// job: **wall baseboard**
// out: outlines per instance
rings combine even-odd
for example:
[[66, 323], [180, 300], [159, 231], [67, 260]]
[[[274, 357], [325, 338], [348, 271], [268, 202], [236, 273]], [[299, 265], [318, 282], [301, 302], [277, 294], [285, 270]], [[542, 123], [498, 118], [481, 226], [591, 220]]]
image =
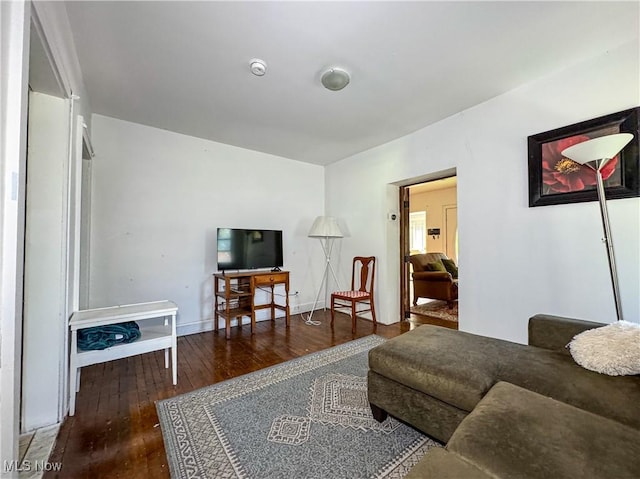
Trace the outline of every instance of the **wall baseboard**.
[[[177, 335], [181, 336], [205, 332], [212, 331], [214, 322], [213, 318], [209, 318], [198, 321], [186, 322], [178, 322], [177, 327]], [[290, 313], [292, 318], [297, 315], [310, 312], [314, 303], [305, 303], [307, 304], [295, 305], [290, 304]], [[257, 311], [256, 318], [256, 322], [266, 321], [270, 320], [270, 310]], [[284, 312], [280, 310], [276, 310], [276, 318], [284, 318]], [[242, 325], [248, 325], [250, 321], [249, 317], [242, 317]], [[323, 302], [319, 302], [316, 306], [316, 310], [322, 309], [324, 306]], [[237, 319], [231, 320], [231, 327], [237, 327]], [[220, 321], [220, 328], [224, 329], [224, 321]]]

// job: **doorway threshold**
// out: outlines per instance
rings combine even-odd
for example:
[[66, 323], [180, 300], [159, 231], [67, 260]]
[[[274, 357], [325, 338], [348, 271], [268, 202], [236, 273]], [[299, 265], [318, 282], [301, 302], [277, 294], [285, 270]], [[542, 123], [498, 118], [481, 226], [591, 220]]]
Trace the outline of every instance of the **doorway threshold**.
[[45, 472], [57, 470], [61, 468], [61, 464], [56, 464], [47, 462], [52, 451], [60, 428], [59, 424], [42, 428], [32, 432], [20, 436], [19, 445], [19, 461], [20, 465], [18, 478], [23, 479], [37, 479], [42, 478]]

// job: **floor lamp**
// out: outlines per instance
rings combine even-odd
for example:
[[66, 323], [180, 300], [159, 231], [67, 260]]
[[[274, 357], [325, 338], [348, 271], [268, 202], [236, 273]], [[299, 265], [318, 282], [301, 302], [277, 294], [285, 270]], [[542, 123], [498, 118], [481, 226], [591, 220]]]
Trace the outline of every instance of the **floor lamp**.
[[322, 280], [319, 287], [312, 309], [305, 322], [309, 324], [317, 325], [321, 323], [311, 320], [316, 307], [319, 297], [324, 285], [325, 291], [325, 309], [327, 300], [326, 295], [328, 284], [328, 274], [330, 272], [337, 286], [339, 284], [331, 263], [331, 255], [334, 239], [344, 237], [337, 223], [336, 218], [328, 216], [318, 216], [315, 220], [308, 234], [309, 237], [320, 239], [325, 256], [326, 261]]
[[562, 151], [562, 155], [580, 164], [585, 165], [596, 171], [596, 185], [601, 214], [604, 233], [603, 241], [606, 245], [611, 279], [613, 290], [616, 311], [618, 322], [623, 319], [614, 254], [603, 180], [601, 170], [606, 163], [613, 158], [633, 139], [633, 135], [628, 133], [621, 133], [596, 138], [572, 146]]

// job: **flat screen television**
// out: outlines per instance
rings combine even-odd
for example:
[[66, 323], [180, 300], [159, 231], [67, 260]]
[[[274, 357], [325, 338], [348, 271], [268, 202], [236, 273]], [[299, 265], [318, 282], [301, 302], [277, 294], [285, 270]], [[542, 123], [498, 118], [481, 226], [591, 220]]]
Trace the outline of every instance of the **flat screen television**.
[[283, 266], [282, 230], [249, 229], [217, 228], [217, 265], [219, 271], [268, 268], [276, 269]]

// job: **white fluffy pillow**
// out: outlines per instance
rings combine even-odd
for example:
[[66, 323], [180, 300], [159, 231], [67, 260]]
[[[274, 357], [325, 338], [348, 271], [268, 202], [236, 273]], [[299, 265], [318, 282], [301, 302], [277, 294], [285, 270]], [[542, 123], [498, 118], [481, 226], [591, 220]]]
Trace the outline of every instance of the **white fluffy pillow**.
[[587, 369], [612, 376], [640, 374], [640, 324], [624, 321], [618, 321], [606, 326], [585, 331], [575, 336], [568, 346], [571, 354], [576, 363]]

